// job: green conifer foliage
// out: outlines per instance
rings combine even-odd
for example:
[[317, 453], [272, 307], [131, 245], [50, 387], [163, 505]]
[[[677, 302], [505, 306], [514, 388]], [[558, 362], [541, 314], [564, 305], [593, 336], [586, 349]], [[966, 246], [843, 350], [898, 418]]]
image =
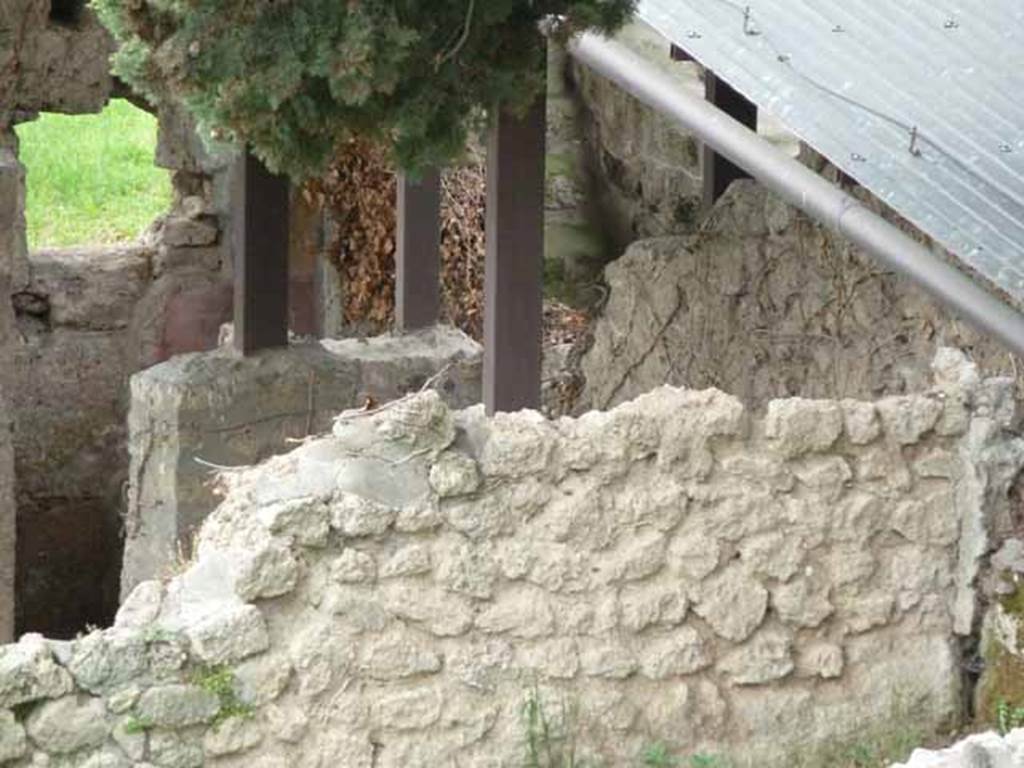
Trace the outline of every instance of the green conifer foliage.
[[627, 21], [637, 0], [92, 0], [101, 18], [121, 44], [113, 62], [116, 74], [156, 103], [168, 99], [183, 102], [211, 138], [250, 144], [269, 166], [301, 180], [322, 170], [341, 141], [358, 135], [385, 142], [399, 165], [412, 170], [449, 161], [461, 151], [469, 131], [477, 127], [485, 110], [498, 102], [524, 110], [542, 86], [544, 43], [538, 30], [541, 20], [556, 16], [561, 34], [585, 30], [611, 32]]

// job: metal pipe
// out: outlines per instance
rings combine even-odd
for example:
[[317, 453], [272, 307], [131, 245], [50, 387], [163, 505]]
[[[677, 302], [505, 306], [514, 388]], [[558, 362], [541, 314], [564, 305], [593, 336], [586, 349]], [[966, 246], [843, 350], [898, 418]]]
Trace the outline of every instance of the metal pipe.
[[672, 79], [622, 45], [591, 33], [574, 38], [569, 52], [582, 63], [612, 81], [643, 102], [681, 126], [808, 215], [848, 238], [888, 267], [905, 276], [982, 331], [999, 339], [1017, 354], [1024, 355], [1024, 315], [973, 281], [963, 272], [948, 263], [831, 183], [760, 138], [757, 134], [702, 99], [683, 91]]

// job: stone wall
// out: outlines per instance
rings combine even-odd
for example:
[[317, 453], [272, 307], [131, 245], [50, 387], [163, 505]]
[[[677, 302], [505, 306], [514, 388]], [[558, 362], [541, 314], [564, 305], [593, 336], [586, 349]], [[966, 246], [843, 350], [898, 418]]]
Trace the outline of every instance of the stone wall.
[[114, 49], [113, 41], [91, 11], [84, 7], [70, 19], [60, 13], [60, 3], [49, 0], [5, 0], [0, 12], [0, 27], [5, 33], [0, 39], [0, 127], [5, 128], [33, 112], [48, 111], [79, 114], [99, 111], [107, 101], [113, 87], [108, 58]]
[[[610, 81], [577, 64], [572, 68], [577, 94], [587, 116], [582, 120], [597, 181], [594, 188], [610, 237], [624, 255], [605, 269], [606, 300], [599, 310], [593, 347], [582, 368], [588, 384], [577, 409], [608, 408], [663, 384], [696, 388], [719, 387], [757, 408], [780, 396], [872, 398], [921, 390], [929, 380], [929, 363], [940, 345], [956, 346], [968, 352], [990, 375], [1002, 375], [1024, 370], [1001, 346], [979, 335], [906, 281], [899, 279], [844, 240], [749, 181], [735, 185], [712, 210], [701, 210], [701, 143]], [[676, 81], [681, 91], [704, 93], [699, 66], [669, 60], [667, 40], [640, 23], [622, 32], [618, 40]], [[761, 112], [758, 131], [762, 138], [842, 184], [851, 184], [787, 132], [771, 115]], [[866, 192], [855, 188], [855, 196], [920, 239], [925, 239]]]
[[[12, 404], [14, 363], [13, 358], [14, 340], [13, 315], [9, 302], [0, 300], [0, 641], [8, 641], [13, 637], [16, 512], [14, 497], [13, 408]], [[9, 295], [13, 269], [13, 222], [20, 210], [17, 194], [20, 188], [16, 180], [20, 172], [13, 149], [0, 141], [0, 298]]]
[[162, 110], [156, 163], [173, 174], [174, 207], [136, 244], [98, 248], [88, 247], [29, 253], [25, 243], [24, 210], [25, 171], [19, 164], [13, 126], [45, 111], [75, 114], [99, 112], [120, 89], [108, 71], [113, 42], [85, 3], [11, 0], [0, 13], [0, 114], [0, 262], [7, 261], [11, 279], [0, 292], [6, 313], [13, 303], [16, 330], [8, 393], [17, 422], [15, 433], [18, 522], [18, 628], [71, 636], [88, 624], [108, 623], [116, 606], [124, 486], [128, 474], [125, 441], [129, 375], [177, 353], [214, 348], [220, 326], [230, 315], [230, 241], [223, 236], [230, 158], [209, 156], [187, 122], [172, 110]]
[[994, 731], [969, 736], [951, 747], [941, 750], [916, 749], [905, 763], [897, 764], [891, 768], [971, 768], [982, 765], [996, 766], [1003, 765], [1009, 766], [1018, 765], [1024, 760], [1024, 730], [1019, 728], [1002, 735]]
[[813, 221], [752, 181], [735, 183], [693, 235], [639, 240], [604, 271], [610, 294], [595, 324], [593, 345], [582, 362], [587, 385], [579, 407], [607, 408], [665, 383], [696, 388], [718, 387], [761, 409], [772, 398], [794, 396], [834, 398], [868, 398], [919, 391], [930, 379], [929, 364], [938, 346], [947, 345], [963, 349], [989, 374], [1018, 374], [1024, 367], [996, 342], [974, 331], [906, 280], [895, 276], [840, 236]]
[[644, 746], [659, 742], [675, 755], [727, 755], [739, 766], [791, 766], [817, 748], [906, 720], [927, 731], [956, 726], [962, 714], [962, 637], [975, 623], [975, 575], [988, 530], [1007, 514], [1007, 486], [1024, 465], [1024, 442], [1005, 432], [1014, 415], [1010, 382], [981, 379], [959, 354], [946, 351], [936, 362], [936, 386], [926, 393], [877, 401], [774, 400], [762, 419], [722, 392], [661, 389], [608, 412], [551, 422], [529, 412], [487, 419], [479, 408], [452, 413], [431, 390], [382, 409], [341, 414], [333, 432], [254, 468], [223, 473], [224, 501], [201, 531], [195, 557], [173, 579], [141, 583], [124, 604], [113, 627], [64, 644], [30, 636], [0, 653], [0, 755], [20, 767], [55, 759], [92, 768], [144, 763], [159, 766], [521, 766], [528, 744], [613, 765], [633, 765]]
[[441, 327], [406, 335], [301, 343], [243, 359], [226, 347], [213, 352], [179, 356], [133, 376], [128, 420], [130, 465], [125, 549], [121, 574], [121, 593], [127, 595], [139, 582], [163, 575], [189, 556], [197, 529], [219, 503], [209, 480], [216, 467], [251, 465], [291, 449], [295, 443], [326, 431], [337, 412], [366, 403], [387, 403], [434, 380], [452, 406], [464, 407], [481, 401], [482, 347], [457, 330]]
[[[634, 240], [693, 232], [703, 216], [701, 142], [609, 80], [574, 61], [570, 69], [575, 94], [584, 114], [580, 125], [587, 144], [596, 182], [593, 186], [594, 204], [600, 209], [606, 233], [620, 254]], [[672, 61], [669, 41], [639, 21], [620, 32], [616, 40], [673, 80], [681, 91], [703, 97], [704, 87], [702, 70], [696, 63]], [[800, 150], [797, 140], [771, 115], [761, 113], [758, 133], [788, 154], [795, 155]]]
[[[129, 377], [135, 372], [178, 353], [214, 348], [221, 324], [231, 316], [230, 257], [222, 226], [216, 187], [227, 183], [221, 170], [198, 170], [188, 153], [171, 158], [163, 151], [158, 160], [171, 163], [176, 198], [172, 210], [134, 245], [88, 246], [28, 253], [11, 293], [19, 331], [15, 354], [13, 399], [18, 419], [16, 455], [18, 469], [19, 549], [19, 628], [71, 634], [87, 624], [109, 622], [116, 604], [124, 491], [127, 479], [126, 422]], [[52, 601], [55, 591], [68, 595], [68, 601]]]

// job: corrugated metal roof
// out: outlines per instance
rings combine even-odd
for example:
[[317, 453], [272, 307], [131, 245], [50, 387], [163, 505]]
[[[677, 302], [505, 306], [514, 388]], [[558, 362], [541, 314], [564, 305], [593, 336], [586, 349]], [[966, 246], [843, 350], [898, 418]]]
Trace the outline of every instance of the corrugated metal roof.
[[762, 108], [777, 116], [787, 127], [908, 220], [1017, 299], [1024, 300], [1024, 3], [1020, 0], [975, 0], [968, 2], [925, 0], [726, 0], [640, 0], [640, 17]]

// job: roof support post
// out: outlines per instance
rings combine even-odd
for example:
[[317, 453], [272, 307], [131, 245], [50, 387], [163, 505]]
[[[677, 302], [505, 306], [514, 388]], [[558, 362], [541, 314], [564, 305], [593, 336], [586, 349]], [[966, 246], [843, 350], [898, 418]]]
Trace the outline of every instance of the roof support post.
[[[724, 193], [732, 182], [741, 179], [752, 178], [749, 174], [718, 153], [705, 142], [702, 149], [703, 189], [703, 204], [705, 209], [710, 209]], [[756, 133], [758, 120], [758, 111], [756, 106], [715, 75], [711, 70], [705, 70], [705, 96], [707, 101]]]
[[684, 49], [673, 43], [670, 46], [670, 57], [672, 61], [681, 62], [686, 62], [693, 61], [693, 57]]
[[1001, 340], [1011, 351], [1024, 356], [1024, 315], [978, 283], [852, 197], [794, 159], [785, 155], [751, 130], [713, 106], [680, 90], [674, 81], [621, 45], [589, 33], [575, 38], [569, 49], [573, 56], [688, 132], [694, 133], [794, 206], [847, 238], [886, 267], [904, 275], [981, 331]]
[[488, 144], [487, 175], [484, 348], [484, 399], [488, 414], [540, 407], [541, 388], [542, 322], [546, 116], [546, 95], [541, 94], [526, 116], [518, 117], [500, 109], [495, 117]]
[[235, 182], [234, 281], [234, 347], [242, 354], [249, 355], [268, 348], [286, 346], [288, 342], [289, 246], [289, 219], [290, 185], [286, 177], [273, 174], [247, 149], [237, 161]]
[[440, 314], [440, 230], [441, 176], [438, 168], [425, 171], [418, 180], [403, 173], [398, 176], [397, 189], [396, 286], [396, 328], [400, 331], [410, 331], [437, 324]]

